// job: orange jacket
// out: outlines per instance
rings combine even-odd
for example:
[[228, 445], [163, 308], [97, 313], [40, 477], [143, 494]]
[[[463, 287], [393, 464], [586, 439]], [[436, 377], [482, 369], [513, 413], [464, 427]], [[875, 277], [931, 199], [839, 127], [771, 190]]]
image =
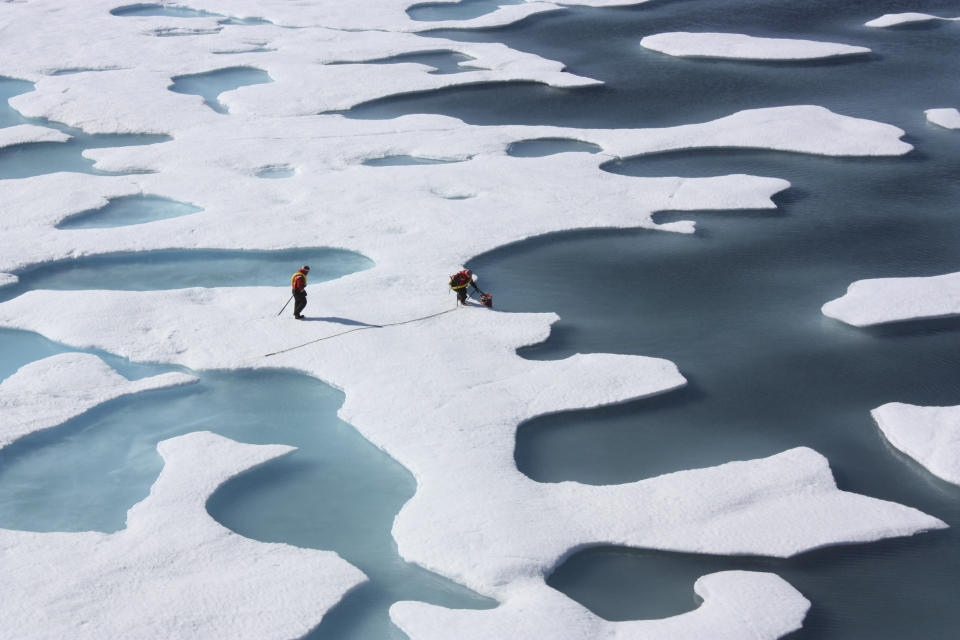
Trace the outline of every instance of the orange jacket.
[[304, 291], [307, 284], [307, 279], [306, 274], [302, 271], [298, 271], [291, 277], [291, 286], [294, 291]]

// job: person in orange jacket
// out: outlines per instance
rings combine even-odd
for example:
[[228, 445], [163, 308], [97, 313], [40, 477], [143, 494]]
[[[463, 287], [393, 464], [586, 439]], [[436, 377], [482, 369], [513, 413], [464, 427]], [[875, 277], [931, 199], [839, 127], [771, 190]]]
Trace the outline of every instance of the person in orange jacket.
[[307, 280], [307, 275], [310, 270], [309, 266], [304, 265], [291, 277], [291, 282], [293, 297], [295, 301], [293, 313], [294, 313], [294, 318], [300, 320], [305, 317], [301, 314], [307, 303], [307, 294], [306, 290]]

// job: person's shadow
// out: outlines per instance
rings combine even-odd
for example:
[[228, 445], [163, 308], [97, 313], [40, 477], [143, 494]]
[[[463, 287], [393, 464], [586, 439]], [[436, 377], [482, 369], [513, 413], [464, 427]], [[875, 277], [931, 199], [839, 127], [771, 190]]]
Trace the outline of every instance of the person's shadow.
[[310, 317], [304, 316], [302, 320], [309, 321], [316, 321], [342, 324], [352, 326], [377, 327], [382, 325], [370, 324], [350, 319], [338, 317]]

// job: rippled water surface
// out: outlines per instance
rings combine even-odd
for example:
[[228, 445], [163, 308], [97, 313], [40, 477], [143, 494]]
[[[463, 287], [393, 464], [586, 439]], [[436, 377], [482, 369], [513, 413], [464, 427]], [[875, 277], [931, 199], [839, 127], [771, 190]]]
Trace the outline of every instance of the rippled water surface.
[[[471, 264], [504, 311], [557, 311], [562, 318], [546, 343], [522, 351], [527, 358], [556, 358], [579, 352], [613, 352], [660, 356], [676, 362], [691, 384], [681, 391], [617, 407], [538, 418], [519, 428], [515, 458], [521, 470], [544, 483], [571, 479], [596, 484], [627, 482], [677, 470], [769, 455], [794, 446], [810, 446], [827, 456], [841, 488], [913, 506], [945, 520], [953, 528], [907, 539], [812, 552], [789, 560], [710, 557], [610, 548], [581, 551], [556, 571], [549, 583], [610, 620], [657, 618], [694, 609], [693, 581], [709, 572], [737, 568], [775, 571], [814, 603], [804, 629], [790, 637], [824, 639], [955, 638], [960, 617], [951, 603], [960, 591], [960, 489], [937, 479], [885, 443], [868, 411], [890, 400], [940, 406], [960, 404], [960, 320], [936, 320], [859, 330], [822, 316], [820, 306], [860, 278], [929, 275], [960, 271], [957, 174], [960, 163], [959, 134], [926, 123], [923, 109], [960, 103], [945, 52], [957, 50], [960, 32], [953, 24], [920, 29], [870, 30], [859, 25], [879, 14], [907, 9], [898, 3], [755, 3], [683, 2], [629, 10], [546, 17], [529, 26], [504, 30], [505, 40], [519, 47], [522, 34], [537, 32], [535, 52], [564, 60], [572, 71], [608, 80], [607, 87], [564, 95], [537, 87], [521, 87], [495, 117], [474, 107], [485, 88], [451, 91], [440, 98], [443, 112], [478, 122], [529, 122], [532, 114], [552, 113], [554, 123], [599, 126], [663, 126], [723, 116], [743, 108], [808, 103], [901, 126], [916, 150], [901, 159], [831, 159], [770, 152], [717, 150], [667, 153], [606, 164], [604, 170], [628, 176], [704, 176], [743, 173], [786, 178], [793, 187], [776, 197], [777, 211], [661, 213], [659, 220], [696, 219], [699, 230], [691, 236], [645, 231], [574, 232], [536, 239], [476, 258]], [[642, 50], [634, 38], [654, 32], [725, 31], [827, 40], [872, 47], [875, 53], [865, 60], [794, 65], [680, 60]], [[424, 96], [365, 104], [366, 117], [422, 107]], [[576, 49], [562, 43], [577, 27], [593, 34], [609, 28], [609, 38], [581, 38]], [[923, 9], [950, 15], [942, 3]]]

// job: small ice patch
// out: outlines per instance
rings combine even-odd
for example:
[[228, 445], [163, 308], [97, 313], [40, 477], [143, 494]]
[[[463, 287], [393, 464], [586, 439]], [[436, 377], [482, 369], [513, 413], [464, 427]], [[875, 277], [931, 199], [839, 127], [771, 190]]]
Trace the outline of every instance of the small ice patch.
[[926, 116], [928, 121], [939, 126], [950, 129], [960, 129], [960, 111], [955, 108], [938, 108], [934, 109], [929, 109], [925, 111]]
[[945, 18], [929, 14], [917, 12], [903, 12], [905, 13], [885, 14], [878, 18], [868, 21], [864, 26], [875, 28], [879, 28], [894, 27], [904, 25], [920, 24], [935, 21], [955, 21], [960, 20], [960, 17], [954, 18]]
[[856, 281], [850, 285], [845, 295], [822, 305], [822, 314], [859, 327], [898, 321], [947, 317], [960, 315], [960, 272], [944, 275], [928, 277], [885, 278]]
[[873, 418], [889, 442], [895, 447], [918, 462], [935, 475], [951, 483], [960, 485], [960, 406], [927, 407], [898, 403], [889, 403], [871, 411]]
[[653, 35], [645, 37], [639, 43], [646, 48], [670, 55], [684, 57], [702, 57], [753, 60], [809, 60], [869, 53], [870, 49], [863, 47], [832, 43], [796, 39], [764, 38], [732, 33], [703, 33], [673, 32]]
[[4, 128], [0, 128], [0, 149], [25, 144], [43, 142], [66, 142], [71, 139], [71, 136], [59, 130], [46, 127], [42, 127], [34, 125], [23, 124]]

